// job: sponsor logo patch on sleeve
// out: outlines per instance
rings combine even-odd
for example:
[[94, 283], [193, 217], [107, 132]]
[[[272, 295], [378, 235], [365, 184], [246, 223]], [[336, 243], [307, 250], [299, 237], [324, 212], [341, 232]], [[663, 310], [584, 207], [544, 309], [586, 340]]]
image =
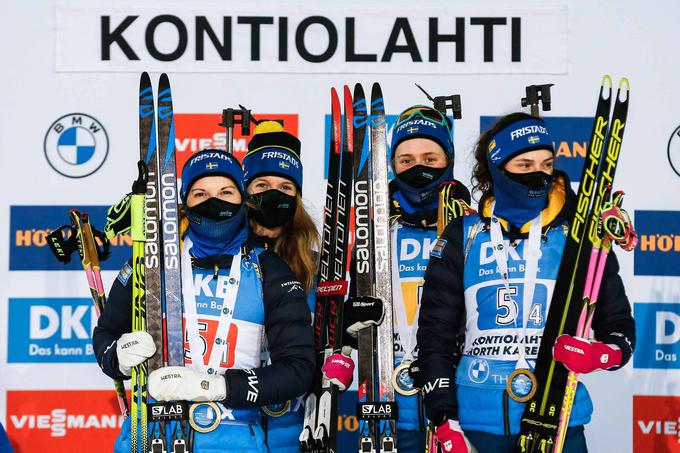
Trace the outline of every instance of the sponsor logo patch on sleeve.
[[441, 239], [438, 239], [433, 248], [430, 255], [434, 257], [441, 258], [442, 258], [443, 251], [446, 245], [447, 241], [445, 239], [439, 238]]
[[132, 274], [132, 268], [127, 262], [120, 271], [117, 277], [118, 280], [125, 286], [126, 286], [129, 279]]

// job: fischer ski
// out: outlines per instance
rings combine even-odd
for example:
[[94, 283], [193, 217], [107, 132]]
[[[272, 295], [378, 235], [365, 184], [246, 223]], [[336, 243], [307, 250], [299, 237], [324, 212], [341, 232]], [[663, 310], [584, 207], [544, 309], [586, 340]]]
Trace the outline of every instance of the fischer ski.
[[[593, 239], [593, 245], [589, 261], [581, 311], [576, 332], [576, 337], [586, 340], [590, 340], [590, 332], [607, 259], [613, 243], [619, 244], [624, 251], [631, 251], [636, 247], [638, 239], [627, 212], [621, 208], [624, 193], [620, 191], [614, 193], [613, 200], [610, 200], [610, 191], [611, 187], [607, 187], [601, 214], [597, 220], [597, 237]], [[579, 374], [573, 371], [569, 371], [560, 417], [557, 436], [555, 444], [555, 452], [560, 453], [563, 449], [572, 408], [576, 393]]]
[[614, 108], [610, 119], [610, 111], [612, 96], [612, 83], [610, 76], [603, 76], [596, 113], [577, 196], [576, 211], [571, 221], [537, 359], [534, 373], [537, 381], [537, 391], [527, 403], [521, 421], [521, 430], [516, 448], [521, 452], [555, 452], [559, 426], [569, 375], [568, 370], [553, 359], [552, 348], [558, 336], [564, 333], [575, 335], [582, 308], [577, 302], [577, 298], [585, 296], [584, 290], [587, 274], [586, 270], [590, 256], [588, 252], [598, 244], [598, 227], [606, 194], [612, 185], [617, 164], [627, 115], [629, 95], [629, 84], [626, 78], [621, 79], [618, 89]]
[[299, 438], [302, 452], [336, 452], [337, 430], [338, 388], [330, 380], [322, 378], [321, 367], [327, 357], [338, 351], [342, 345], [342, 316], [343, 304], [348, 285], [346, 280], [349, 209], [352, 186], [352, 126], [352, 98], [349, 88], [344, 86], [344, 135], [341, 126], [340, 100], [335, 89], [331, 89], [331, 107], [332, 116], [331, 139], [322, 244], [314, 321], [315, 346], [318, 354], [316, 380], [306, 401], [303, 430]]
[[384, 417], [378, 422], [379, 426], [378, 433], [379, 437], [378, 448], [381, 453], [397, 452], [396, 431], [397, 408], [392, 381], [392, 375], [394, 368], [394, 345], [390, 243], [388, 178], [385, 112], [381, 88], [378, 83], [374, 83], [371, 90], [370, 127], [372, 167], [371, 171], [372, 183], [373, 252], [375, 279], [375, 296], [384, 302], [384, 319], [377, 328], [377, 360], [378, 392], [377, 399]]

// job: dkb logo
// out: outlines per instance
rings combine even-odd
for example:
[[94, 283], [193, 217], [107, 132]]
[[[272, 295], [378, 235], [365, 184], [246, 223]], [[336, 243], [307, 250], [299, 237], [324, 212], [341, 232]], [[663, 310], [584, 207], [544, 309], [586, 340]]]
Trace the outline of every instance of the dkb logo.
[[680, 369], [680, 362], [678, 358], [680, 354], [680, 303], [634, 303], [634, 315], [637, 328], [637, 345], [634, 354], [634, 368]]

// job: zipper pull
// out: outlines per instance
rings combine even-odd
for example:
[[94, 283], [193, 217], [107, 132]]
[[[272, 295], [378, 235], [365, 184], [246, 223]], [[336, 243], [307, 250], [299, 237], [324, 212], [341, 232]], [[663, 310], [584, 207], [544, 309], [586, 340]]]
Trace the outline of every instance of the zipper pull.
[[213, 279], [217, 279], [218, 278], [218, 274], [219, 270], [218, 264], [214, 264], [214, 274]]

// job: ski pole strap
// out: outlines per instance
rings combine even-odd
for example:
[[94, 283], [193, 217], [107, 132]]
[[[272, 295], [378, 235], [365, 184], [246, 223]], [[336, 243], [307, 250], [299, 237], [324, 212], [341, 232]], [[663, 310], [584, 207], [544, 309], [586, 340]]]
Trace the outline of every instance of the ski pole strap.
[[126, 194], [123, 198], [113, 205], [108, 209], [106, 222], [104, 230], [108, 239], [123, 234], [129, 234], [131, 227], [131, 217], [130, 200], [131, 194]]
[[69, 263], [71, 259], [71, 254], [78, 249], [77, 236], [70, 225], [64, 225], [47, 234], [47, 243], [53, 253], [59, 261], [65, 264]]
[[626, 251], [631, 251], [636, 247], [638, 240], [638, 236], [627, 211], [621, 208], [624, 192], [618, 191], [613, 194], [612, 201], [603, 203], [601, 218], [604, 231], [607, 236]]
[[111, 254], [110, 247], [110, 242], [106, 234], [102, 231], [98, 230], [90, 225], [92, 233], [94, 239], [100, 239], [98, 244], [96, 240], [94, 241], [99, 261], [104, 261], [109, 258]]

